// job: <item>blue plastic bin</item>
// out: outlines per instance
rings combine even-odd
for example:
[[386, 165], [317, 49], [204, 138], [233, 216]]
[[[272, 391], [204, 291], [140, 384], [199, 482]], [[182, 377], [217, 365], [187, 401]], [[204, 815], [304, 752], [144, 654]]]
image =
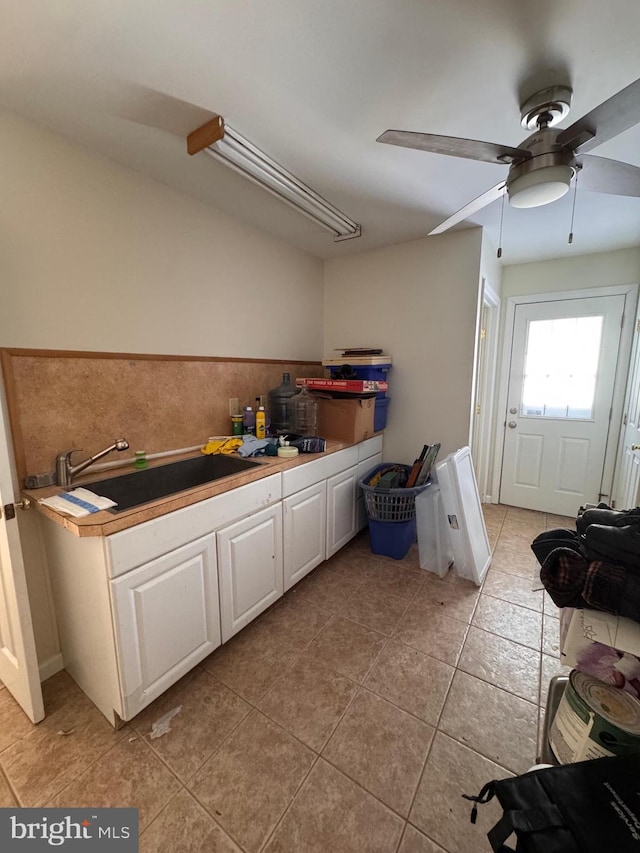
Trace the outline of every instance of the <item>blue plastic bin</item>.
[[383, 393], [377, 396], [375, 403], [374, 416], [374, 431], [377, 432], [385, 429], [387, 417], [387, 408], [391, 399], [387, 397]]
[[397, 560], [403, 559], [409, 551], [417, 536], [416, 527], [416, 517], [403, 522], [369, 520], [370, 547], [372, 553], [387, 556]]
[[[358, 379], [365, 380], [388, 381], [388, 373], [392, 365], [390, 363], [378, 365], [350, 365], [353, 372]], [[340, 378], [340, 373], [341, 367], [337, 366], [329, 366], [331, 378]], [[384, 421], [386, 421], [386, 411], [380, 410], [378, 416], [383, 423], [383, 425], [374, 427], [376, 431], [384, 429]], [[377, 399], [376, 403], [385, 398], [386, 392], [381, 391], [376, 394]]]
[[[358, 379], [365, 380], [387, 381], [387, 374], [392, 366], [390, 362], [386, 364], [368, 365], [350, 365], [353, 372]], [[340, 366], [331, 365], [329, 368], [333, 379], [334, 379], [341, 369]], [[345, 363], [349, 363], [347, 358], [345, 356]]]

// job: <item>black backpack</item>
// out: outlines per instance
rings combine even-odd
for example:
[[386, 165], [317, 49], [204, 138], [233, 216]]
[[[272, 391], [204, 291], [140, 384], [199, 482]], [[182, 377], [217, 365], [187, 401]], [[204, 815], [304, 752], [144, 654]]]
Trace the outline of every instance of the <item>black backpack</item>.
[[[514, 831], [517, 839], [516, 853], [640, 853], [640, 755], [627, 756], [596, 759], [533, 771], [517, 777], [489, 782], [477, 796], [462, 796], [477, 803], [486, 803], [496, 796], [504, 810], [503, 817], [487, 835], [494, 853], [513, 853], [514, 848], [505, 845]], [[478, 805], [474, 805], [470, 819], [475, 823]]]

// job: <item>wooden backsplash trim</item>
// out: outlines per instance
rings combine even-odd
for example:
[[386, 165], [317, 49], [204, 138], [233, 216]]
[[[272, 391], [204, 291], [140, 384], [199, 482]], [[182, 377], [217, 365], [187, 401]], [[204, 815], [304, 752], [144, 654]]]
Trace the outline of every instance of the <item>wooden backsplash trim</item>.
[[280, 359], [185, 355], [136, 353], [125, 353], [90, 351], [85, 351], [15, 348], [0, 348], [0, 352], [4, 371], [6, 357], [7, 370], [10, 363], [9, 357], [40, 357], [106, 359], [171, 361], [187, 361], [247, 363], [274, 364], [322, 364], [314, 359]]

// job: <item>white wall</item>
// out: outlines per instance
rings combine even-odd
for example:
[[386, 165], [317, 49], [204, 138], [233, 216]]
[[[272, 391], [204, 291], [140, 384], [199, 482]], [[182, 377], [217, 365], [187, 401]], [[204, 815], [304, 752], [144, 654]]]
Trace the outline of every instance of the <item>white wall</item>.
[[411, 463], [425, 443], [442, 442], [442, 455], [468, 443], [482, 233], [480, 229], [471, 229], [393, 246], [346, 258], [327, 261], [325, 267], [325, 356], [335, 357], [334, 349], [352, 346], [379, 346], [392, 357], [393, 367], [389, 375], [389, 394], [391, 401], [385, 436], [385, 460]]
[[640, 247], [599, 253], [504, 267], [502, 282], [502, 300], [512, 296], [542, 293], [584, 288], [636, 283], [640, 282]]
[[295, 359], [320, 359], [322, 352], [323, 265], [320, 261], [160, 183], [70, 143], [7, 112], [0, 112], [2, 203], [0, 207], [2, 306], [0, 313], [0, 346]]

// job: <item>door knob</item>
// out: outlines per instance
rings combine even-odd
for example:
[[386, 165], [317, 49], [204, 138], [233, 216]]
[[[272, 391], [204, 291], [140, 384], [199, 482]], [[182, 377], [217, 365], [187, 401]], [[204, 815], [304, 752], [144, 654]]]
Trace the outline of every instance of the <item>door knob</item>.
[[640, 444], [632, 444], [631, 446], [631, 450], [634, 451], [640, 451]]
[[511, 430], [512, 429], [516, 428], [517, 424], [515, 421], [510, 421], [508, 422], [508, 426]]

